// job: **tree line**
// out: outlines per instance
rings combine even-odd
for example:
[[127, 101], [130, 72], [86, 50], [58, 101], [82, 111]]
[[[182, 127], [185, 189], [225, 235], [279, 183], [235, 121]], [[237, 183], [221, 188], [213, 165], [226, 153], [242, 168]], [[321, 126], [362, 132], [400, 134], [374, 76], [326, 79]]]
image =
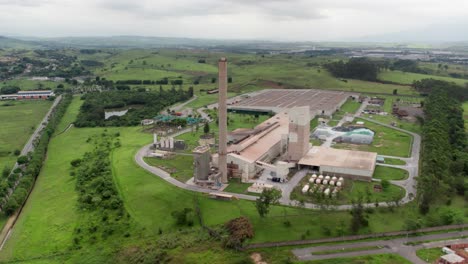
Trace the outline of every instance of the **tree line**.
[[424, 104], [425, 118], [422, 135], [424, 144], [421, 151], [422, 159], [420, 176], [418, 180], [418, 199], [420, 212], [424, 214], [429, 211], [433, 202], [445, 198], [448, 204], [455, 194], [464, 195], [468, 202], [468, 196], [466, 192], [468, 185], [465, 180], [468, 175], [468, 154], [467, 135], [464, 128], [463, 111], [460, 100], [449, 95], [447, 89], [435, 86], [430, 91], [430, 93]]
[[352, 58], [347, 62], [343, 62], [342, 60], [325, 64], [324, 66], [334, 77], [343, 78], [347, 78], [364, 80], [369, 81], [377, 81], [377, 76], [380, 71], [380, 65], [374, 61], [367, 58]]
[[463, 101], [468, 100], [468, 86], [463, 87], [453, 82], [449, 82], [441, 80], [431, 79], [433, 78], [429, 78], [416, 81], [413, 82], [412, 87], [422, 95], [425, 96], [429, 95], [435, 89], [441, 89], [454, 98]]

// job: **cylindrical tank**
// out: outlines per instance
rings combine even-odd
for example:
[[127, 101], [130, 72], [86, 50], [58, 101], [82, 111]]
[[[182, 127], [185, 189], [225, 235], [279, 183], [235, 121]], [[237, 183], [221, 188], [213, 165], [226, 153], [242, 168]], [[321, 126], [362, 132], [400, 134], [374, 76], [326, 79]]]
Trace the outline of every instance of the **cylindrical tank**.
[[330, 180], [331, 177], [329, 176], [325, 176], [325, 180]]
[[332, 179], [332, 180], [336, 182], [337, 181], [337, 177], [333, 176]]
[[329, 183], [329, 185], [334, 186], [335, 185], [335, 181], [331, 180]]
[[315, 178], [317, 178], [317, 176], [318, 175], [314, 174], [310, 177]]
[[336, 185], [337, 187], [341, 187], [342, 186], [342, 182], [337, 182]]
[[321, 179], [317, 179], [316, 182], [318, 184], [320, 184], [322, 180]]
[[309, 183], [314, 183], [315, 179], [311, 177], [309, 180]]
[[339, 179], [340, 182], [344, 181], [344, 179], [345, 178], [341, 177]]
[[323, 180], [323, 184], [326, 185], [328, 184], [328, 180], [324, 179], [326, 180]]
[[330, 193], [330, 189], [328, 188], [326, 189], [325, 189], [324, 193], [325, 195], [329, 195]]
[[323, 175], [319, 175], [318, 177], [319, 179], [323, 179], [325, 177]]
[[307, 192], [309, 189], [309, 185], [307, 184], [303, 187], [302, 192], [303, 194], [307, 193]]

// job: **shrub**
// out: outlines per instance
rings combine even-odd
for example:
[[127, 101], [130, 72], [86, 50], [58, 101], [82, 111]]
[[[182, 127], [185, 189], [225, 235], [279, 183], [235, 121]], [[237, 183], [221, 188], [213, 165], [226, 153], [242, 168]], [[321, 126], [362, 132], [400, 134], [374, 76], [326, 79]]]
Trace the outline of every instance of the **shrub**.
[[242, 248], [242, 245], [245, 240], [254, 236], [254, 231], [253, 226], [249, 219], [243, 216], [242, 217], [236, 218], [231, 220], [225, 224], [225, 228], [228, 230], [229, 234], [228, 238], [224, 242], [224, 246], [228, 248], [236, 249], [237, 250]]

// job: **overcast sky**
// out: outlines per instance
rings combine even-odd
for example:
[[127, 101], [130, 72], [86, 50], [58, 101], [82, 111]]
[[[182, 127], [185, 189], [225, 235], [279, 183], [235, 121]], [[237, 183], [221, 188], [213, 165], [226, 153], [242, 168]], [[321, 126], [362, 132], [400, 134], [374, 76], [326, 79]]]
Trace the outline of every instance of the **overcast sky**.
[[60, 36], [95, 36], [130, 35], [206, 38], [219, 38], [318, 41], [331, 40], [345, 40], [368, 36], [399, 32], [424, 31], [434, 28], [442, 29], [456, 24], [463, 25], [464, 31], [460, 34], [468, 34], [468, 0], [0, 0], [0, 34], [55, 37]]

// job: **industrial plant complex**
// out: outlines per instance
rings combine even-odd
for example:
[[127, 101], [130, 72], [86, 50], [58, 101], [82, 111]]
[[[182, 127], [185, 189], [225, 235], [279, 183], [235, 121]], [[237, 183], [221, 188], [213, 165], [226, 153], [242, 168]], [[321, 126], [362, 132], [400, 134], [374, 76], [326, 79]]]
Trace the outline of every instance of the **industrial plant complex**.
[[[199, 146], [193, 151], [194, 157], [194, 178], [193, 182], [200, 185], [213, 184], [220, 186], [228, 183], [229, 178], [240, 178], [242, 182], [256, 182], [255, 189], [270, 185], [256, 181], [266, 171], [281, 181], [286, 181], [291, 169], [307, 169], [315, 173], [325, 174], [331, 177], [342, 177], [355, 180], [371, 181], [376, 165], [377, 153], [336, 149], [324, 146], [313, 146], [310, 142], [310, 120], [318, 116], [332, 116], [348, 100], [357, 100], [360, 95], [355, 93], [315, 90], [293, 90], [285, 89], [265, 90], [253, 96], [227, 104], [227, 60], [223, 57], [219, 62], [219, 86], [218, 119], [219, 129], [218, 152], [211, 154], [209, 146]], [[240, 128], [228, 133], [227, 126], [227, 111], [233, 111], [241, 113], [269, 114], [273, 116], [251, 129]], [[344, 141], [366, 143], [372, 142], [373, 132], [367, 129], [360, 128], [356, 130], [344, 133], [339, 139]]]

